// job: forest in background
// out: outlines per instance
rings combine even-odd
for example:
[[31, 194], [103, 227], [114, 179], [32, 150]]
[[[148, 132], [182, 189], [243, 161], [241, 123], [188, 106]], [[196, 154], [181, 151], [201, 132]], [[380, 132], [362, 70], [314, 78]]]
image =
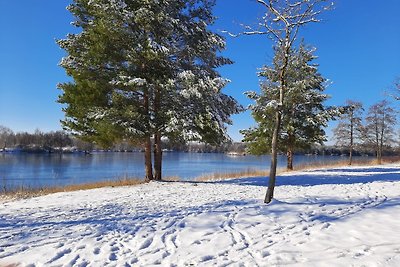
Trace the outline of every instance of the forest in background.
[[[5, 153], [17, 152], [28, 153], [89, 153], [95, 151], [126, 152], [142, 152], [143, 150], [140, 146], [126, 141], [118, 142], [108, 147], [101, 146], [91, 142], [86, 142], [64, 131], [55, 131], [45, 132], [38, 130], [32, 133], [24, 132], [15, 132], [4, 126], [0, 126], [0, 152]], [[173, 152], [208, 153], [234, 153], [237, 155], [248, 155], [247, 144], [243, 142], [228, 142], [217, 146], [198, 142], [180, 143], [169, 142], [168, 140], [162, 140], [162, 146], [164, 151]], [[345, 156], [349, 156], [349, 148], [338, 145], [323, 145], [315, 144], [306, 149], [300, 149], [295, 153], [299, 155], [318, 155]], [[357, 145], [353, 153], [354, 156], [376, 156], [373, 144], [365, 145]], [[384, 145], [383, 155], [390, 156], [398, 154], [400, 147], [394, 142], [390, 145]]]

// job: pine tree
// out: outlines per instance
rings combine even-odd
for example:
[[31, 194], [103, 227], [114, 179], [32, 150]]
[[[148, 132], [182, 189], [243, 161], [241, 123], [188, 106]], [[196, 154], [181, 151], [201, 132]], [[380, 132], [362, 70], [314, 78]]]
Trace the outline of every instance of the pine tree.
[[375, 149], [378, 164], [382, 164], [382, 158], [383, 150], [384, 146], [390, 146], [394, 141], [394, 126], [396, 122], [395, 110], [391, 107], [389, 101], [383, 100], [370, 107], [366, 119], [367, 123], [365, 133], [365, 142], [373, 145]]
[[[162, 138], [219, 142], [227, 140], [226, 124], [231, 122], [230, 115], [239, 112], [241, 108], [234, 99], [220, 92], [228, 81], [219, 76], [216, 68], [232, 62], [218, 54], [226, 47], [224, 39], [207, 28], [216, 20], [212, 15], [213, 0], [177, 1], [75, 0], [68, 8], [75, 17], [74, 25], [82, 29], [81, 33], [68, 35], [66, 39], [57, 42], [69, 54], [60, 62], [74, 81], [58, 85], [63, 92], [58, 102], [65, 104], [66, 119], [62, 122], [63, 126], [86, 140], [93, 140], [100, 144], [108, 145], [115, 141], [123, 139], [144, 145], [146, 180], [161, 179], [162, 154], [161, 143]], [[154, 142], [154, 176], [152, 161], [152, 138]]]
[[353, 153], [354, 148], [357, 143], [362, 140], [363, 131], [362, 118], [362, 112], [363, 110], [362, 103], [350, 100], [346, 100], [346, 105], [345, 112], [340, 116], [340, 120], [337, 126], [333, 129], [334, 138], [336, 141], [336, 146], [348, 148], [349, 152], [349, 165], [352, 165]]
[[268, 187], [264, 202], [269, 203], [273, 198], [276, 180], [277, 162], [277, 158], [279, 147], [278, 141], [280, 133], [282, 120], [282, 109], [285, 101], [285, 94], [287, 94], [287, 82], [286, 78], [291, 56], [290, 54], [296, 45], [300, 28], [308, 24], [320, 21], [319, 17], [323, 11], [329, 9], [331, 3], [327, 4], [327, 0], [308, 0], [288, 1], [266, 0], [256, 0], [265, 10], [263, 16], [259, 20], [256, 27], [245, 25], [246, 31], [238, 35], [267, 35], [275, 42], [274, 46], [278, 48], [275, 52], [279, 51], [280, 55], [280, 60], [276, 75], [279, 77], [278, 81], [276, 85], [279, 89], [279, 96], [278, 101], [275, 101], [274, 125], [272, 134], [271, 147], [271, 161]]
[[[324, 94], [326, 80], [318, 72], [317, 66], [311, 62], [316, 58], [313, 54], [313, 50], [307, 48], [302, 44], [297, 51], [292, 51], [285, 77], [286, 82], [286, 88], [285, 101], [281, 108], [282, 119], [278, 142], [279, 151], [287, 154], [287, 169], [292, 171], [294, 152], [298, 149], [307, 148], [316, 143], [321, 143], [326, 140], [324, 128], [329, 120], [334, 119], [339, 113], [338, 109], [324, 106], [324, 102], [328, 99], [328, 95]], [[241, 132], [244, 136], [244, 141], [248, 143], [249, 152], [255, 154], [268, 154], [271, 148], [272, 134], [274, 127], [274, 121], [270, 118], [273, 118], [276, 104], [279, 100], [279, 75], [279, 62], [281, 53], [277, 52], [274, 61], [273, 67], [265, 67], [259, 75], [266, 79], [261, 85], [261, 94], [250, 92], [246, 94], [257, 103], [250, 107], [254, 118], [258, 126]]]

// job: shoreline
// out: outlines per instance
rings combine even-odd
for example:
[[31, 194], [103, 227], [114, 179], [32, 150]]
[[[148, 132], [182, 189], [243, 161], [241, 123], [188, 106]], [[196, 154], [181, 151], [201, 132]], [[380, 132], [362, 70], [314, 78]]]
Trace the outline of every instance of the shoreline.
[[[111, 180], [107, 180], [91, 183], [73, 184], [64, 186], [32, 188], [18, 188], [14, 190], [5, 191], [3, 190], [0, 194], [0, 203], [8, 202], [14, 200], [25, 199], [47, 195], [62, 192], [71, 192], [109, 187], [113, 188], [116, 187], [135, 186], [149, 183], [140, 178], [121, 178], [123, 179]], [[235, 179], [259, 177], [266, 177], [270, 174], [268, 170], [249, 169], [248, 170], [236, 172], [226, 172], [206, 174], [195, 178], [191, 180], [187, 180], [176, 177], [165, 177], [161, 182], [190, 182], [194, 183], [203, 182], [211, 182]], [[278, 168], [278, 175], [302, 171], [313, 171], [319, 169], [329, 169], [335, 167], [379, 166], [375, 158], [368, 161], [353, 161], [353, 165], [349, 165], [347, 160], [336, 162], [332, 162], [332, 164], [322, 163], [305, 164], [297, 166], [292, 170], [288, 170], [285, 168]], [[383, 166], [400, 162], [399, 157], [387, 157], [383, 159], [381, 166]]]

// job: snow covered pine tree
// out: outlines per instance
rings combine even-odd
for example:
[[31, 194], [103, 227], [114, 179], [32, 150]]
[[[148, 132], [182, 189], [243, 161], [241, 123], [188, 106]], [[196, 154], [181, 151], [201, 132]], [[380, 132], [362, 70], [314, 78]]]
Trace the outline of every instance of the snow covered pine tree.
[[[62, 123], [64, 127], [84, 139], [106, 145], [122, 139], [144, 145], [146, 180], [161, 180], [162, 159], [161, 138], [180, 139], [186, 141], [195, 140], [210, 143], [221, 143], [229, 138], [226, 133], [226, 124], [231, 123], [230, 115], [241, 111], [241, 106], [231, 97], [221, 92], [228, 81], [220, 77], [215, 68], [232, 62], [218, 54], [226, 47], [224, 39], [207, 28], [216, 20], [212, 14], [213, 0], [174, 1], [164, 0], [157, 1], [93, 0], [74, 0], [68, 8], [75, 18], [73, 25], [83, 30], [79, 33], [70, 35], [57, 43], [69, 54], [59, 63], [74, 80], [57, 86], [63, 91], [58, 101], [65, 105], [64, 111], [67, 118]], [[152, 160], [152, 138], [154, 142], [154, 176]]]
[[[307, 148], [316, 143], [321, 143], [326, 140], [324, 128], [327, 127], [328, 121], [336, 118], [340, 113], [336, 107], [325, 107], [324, 102], [330, 97], [324, 93], [325, 88], [327, 81], [318, 73], [317, 66], [311, 62], [316, 58], [313, 54], [314, 49], [309, 49], [305, 45], [301, 44], [298, 50], [291, 52], [287, 70], [285, 74], [286, 86], [285, 100], [281, 108], [282, 117], [280, 130], [278, 138], [279, 151], [287, 154], [287, 170], [293, 170], [293, 159], [295, 150]], [[250, 129], [241, 131], [244, 137], [243, 141], [248, 143], [249, 152], [253, 154], [267, 154], [270, 152], [272, 140], [272, 134], [274, 127], [273, 117], [276, 109], [275, 105], [279, 100], [279, 69], [282, 53], [276, 51], [273, 63], [273, 67], [264, 67], [259, 75], [266, 79], [261, 85], [261, 93], [251, 92], [246, 93], [248, 97], [255, 101], [255, 104], [250, 106], [254, 118], [258, 125]]]
[[245, 26], [246, 31], [238, 35], [266, 35], [270, 38], [275, 41], [275, 52], [281, 53], [277, 76], [279, 77], [277, 83], [279, 90], [279, 98], [270, 104], [275, 107], [274, 122], [271, 145], [271, 163], [268, 188], [264, 202], [268, 203], [272, 200], [276, 181], [277, 160], [277, 156], [279, 148], [278, 139], [282, 121], [282, 109], [284, 105], [287, 88], [287, 73], [291, 57], [290, 53], [293, 52], [293, 48], [297, 45], [296, 42], [300, 28], [308, 24], [320, 21], [319, 17], [322, 12], [329, 9], [334, 4], [325, 0], [260, 0], [256, 0], [265, 10], [263, 16], [254, 28], [249, 25]]

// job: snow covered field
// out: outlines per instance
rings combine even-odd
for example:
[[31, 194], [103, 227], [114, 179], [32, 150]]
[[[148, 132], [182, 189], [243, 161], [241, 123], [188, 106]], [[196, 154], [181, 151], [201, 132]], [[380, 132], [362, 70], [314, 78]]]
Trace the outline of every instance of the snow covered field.
[[12, 263], [24, 266], [249, 266], [400, 266], [400, 166], [391, 165], [376, 167], [359, 167], [291, 173], [279, 176], [275, 200], [269, 206], [262, 203], [265, 191], [266, 178], [250, 178], [208, 183], [155, 183], [131, 187], [98, 189], [85, 191], [61, 193], [29, 199], [0, 203], [0, 266]]

